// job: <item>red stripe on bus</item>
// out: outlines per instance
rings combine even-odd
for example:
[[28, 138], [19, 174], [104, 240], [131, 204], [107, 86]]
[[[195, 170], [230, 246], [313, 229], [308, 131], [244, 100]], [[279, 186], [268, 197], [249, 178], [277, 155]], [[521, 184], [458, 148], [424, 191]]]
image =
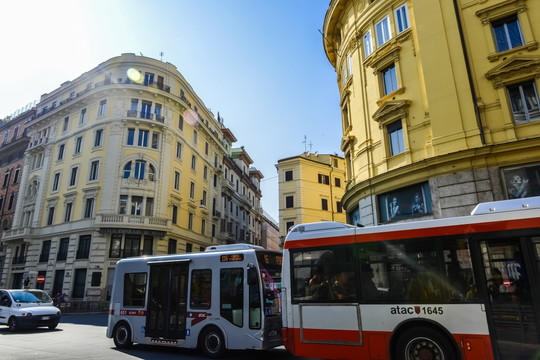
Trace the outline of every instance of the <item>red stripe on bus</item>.
[[[306, 339], [306, 332], [308, 329], [303, 329], [304, 339], [302, 340], [300, 329], [283, 328], [283, 334], [284, 346], [291, 353], [296, 356], [315, 358], [350, 360], [363, 358], [378, 359], [390, 359], [389, 349], [390, 339], [393, 333], [389, 332], [384, 332], [366, 331], [362, 332], [362, 343], [354, 345], [346, 345], [341, 342], [354, 338], [359, 339], [359, 331], [353, 331], [334, 330], [324, 329], [309, 329], [310, 336], [319, 340], [310, 339]], [[461, 352], [463, 360], [493, 360], [494, 358], [489, 335], [478, 335], [454, 334], [453, 337]], [[333, 341], [334, 343], [328, 344]]]
[[475, 223], [428, 228], [406, 229], [391, 231], [384, 231], [384, 225], [373, 228], [378, 232], [345, 236], [336, 236], [320, 238], [311, 238], [299, 240], [285, 241], [284, 249], [291, 249], [341, 244], [350, 244], [355, 243], [405, 239], [412, 238], [420, 238], [438, 236], [464, 234], [462, 235], [478, 233], [535, 228], [540, 227], [540, 218], [522, 219], [479, 223]]

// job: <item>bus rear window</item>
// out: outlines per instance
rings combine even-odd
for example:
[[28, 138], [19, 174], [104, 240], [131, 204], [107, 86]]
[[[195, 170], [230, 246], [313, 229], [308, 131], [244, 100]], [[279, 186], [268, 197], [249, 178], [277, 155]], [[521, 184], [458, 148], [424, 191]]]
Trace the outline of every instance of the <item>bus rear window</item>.
[[123, 307], [144, 307], [145, 303], [147, 278], [147, 273], [126, 273], [124, 276], [124, 286]]

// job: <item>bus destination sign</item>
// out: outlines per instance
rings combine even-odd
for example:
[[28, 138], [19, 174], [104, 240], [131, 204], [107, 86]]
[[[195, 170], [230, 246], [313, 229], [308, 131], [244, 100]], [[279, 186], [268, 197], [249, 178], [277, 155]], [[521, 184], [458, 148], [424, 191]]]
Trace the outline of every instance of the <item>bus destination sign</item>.
[[244, 259], [244, 254], [224, 254], [226, 255], [221, 255], [220, 260], [222, 262], [226, 262], [243, 261]]

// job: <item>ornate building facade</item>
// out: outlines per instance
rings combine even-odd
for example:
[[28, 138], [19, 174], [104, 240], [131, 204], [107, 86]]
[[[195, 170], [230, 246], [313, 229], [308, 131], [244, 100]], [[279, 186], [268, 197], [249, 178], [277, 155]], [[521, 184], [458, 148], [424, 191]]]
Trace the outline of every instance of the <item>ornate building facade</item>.
[[347, 186], [343, 201], [349, 223], [371, 225], [422, 218], [437, 218], [468, 214], [478, 202], [536, 195], [540, 195], [540, 118], [538, 89], [540, 84], [540, 25], [536, 20], [540, 15], [540, 2], [531, 0], [417, 1], [391, 0], [331, 0], [324, 22], [324, 48], [329, 60], [336, 70], [341, 102], [343, 136], [341, 144], [347, 169]]
[[[106, 61], [75, 79], [64, 83], [57, 89], [43, 96], [37, 106], [37, 113], [25, 123], [30, 141], [25, 154], [18, 202], [10, 229], [4, 232], [3, 243], [6, 249], [6, 260], [2, 280], [5, 286], [17, 288], [28, 277], [30, 286], [41, 287], [52, 294], [65, 293], [72, 299], [104, 300], [110, 292], [116, 262], [121, 258], [133, 256], [201, 251], [210, 245], [242, 242], [260, 244], [262, 223], [260, 180], [263, 175], [251, 166], [253, 162], [244, 150], [231, 147], [236, 140], [219, 115], [215, 116], [204, 104], [174, 65], [134, 54], [123, 54]], [[46, 280], [42, 283], [35, 283], [38, 276]], [[16, 264], [12, 259], [25, 259]]]

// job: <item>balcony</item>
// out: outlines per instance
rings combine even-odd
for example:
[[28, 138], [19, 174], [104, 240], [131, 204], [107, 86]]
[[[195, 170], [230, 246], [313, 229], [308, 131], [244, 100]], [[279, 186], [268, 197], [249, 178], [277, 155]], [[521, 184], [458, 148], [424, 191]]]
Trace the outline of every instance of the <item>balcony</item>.
[[170, 219], [150, 216], [144, 216], [121, 214], [97, 214], [96, 219], [95, 226], [100, 228], [125, 229], [127, 228], [161, 232], [167, 232], [170, 228]]

